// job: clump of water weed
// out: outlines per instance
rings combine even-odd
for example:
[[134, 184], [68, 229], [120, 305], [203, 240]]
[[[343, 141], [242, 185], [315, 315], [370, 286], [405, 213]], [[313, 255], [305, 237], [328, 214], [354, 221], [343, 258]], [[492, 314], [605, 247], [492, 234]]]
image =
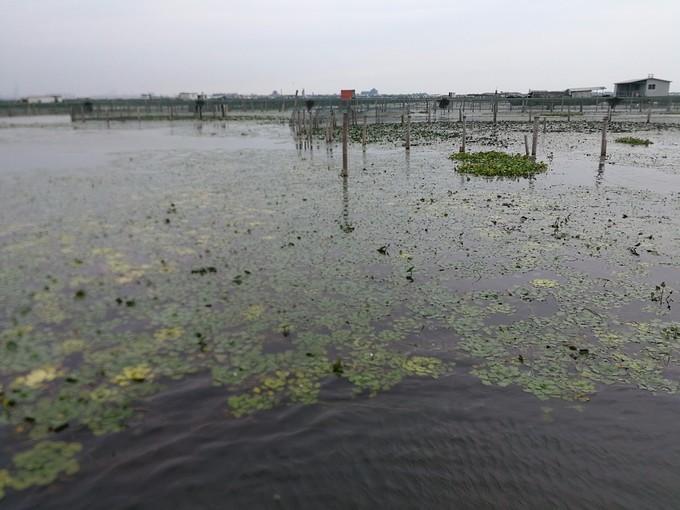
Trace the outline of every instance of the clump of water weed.
[[633, 146], [637, 146], [641, 145], [648, 146], [653, 143], [651, 140], [628, 136], [626, 137], [620, 137], [615, 139], [615, 142], [619, 143], [626, 144]]
[[530, 158], [519, 154], [509, 154], [497, 151], [485, 151], [487, 152], [467, 153], [454, 153], [449, 158], [458, 162], [456, 170], [459, 172], [489, 177], [529, 177], [546, 170], [548, 166], [543, 162], [537, 162]]

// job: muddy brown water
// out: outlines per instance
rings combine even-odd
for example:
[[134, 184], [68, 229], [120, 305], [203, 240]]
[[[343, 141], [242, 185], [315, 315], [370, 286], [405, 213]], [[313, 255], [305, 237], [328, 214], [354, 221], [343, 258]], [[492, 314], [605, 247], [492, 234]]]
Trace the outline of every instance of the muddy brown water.
[[[680, 131], [638, 132], [655, 140], [651, 149], [612, 145], [609, 162], [598, 170], [598, 133], [549, 133], [541, 142], [541, 159], [550, 156], [550, 171], [531, 180], [501, 181], [458, 175], [448, 158], [456, 141], [413, 147], [410, 156], [390, 143], [352, 148], [348, 182], [339, 178], [340, 152], [315, 143], [313, 151], [297, 151], [286, 125], [245, 122], [121, 124], [0, 129], [0, 329], [5, 349], [25, 341], [9, 336], [18, 326], [31, 326], [31, 354], [0, 366], [0, 384], [9, 392], [23, 375], [55, 364], [62, 373], [56, 379], [35, 384], [38, 394], [7, 408], [0, 424], [0, 468], [15, 473], [14, 456], [43, 440], [79, 443], [78, 471], [20, 490], [6, 487], [2, 509], [375, 508], [676, 508], [680, 499], [680, 443], [678, 439], [678, 343], [668, 332], [680, 319]], [[78, 395], [141, 390], [128, 396], [130, 413], [113, 427], [93, 433], [100, 422], [68, 408], [67, 426], [37, 433], [40, 423], [61, 423], [31, 399], [41, 398], [55, 410], [68, 374], [82, 382]], [[227, 397], [273, 387], [279, 371], [291, 371], [307, 392], [307, 370], [320, 384], [312, 400], [295, 401], [294, 392], [243, 416]], [[149, 364], [153, 377], [131, 383], [120, 378], [123, 368]], [[343, 361], [344, 373], [305, 364], [317, 356]], [[218, 370], [240, 365], [250, 377], [234, 381]], [[510, 150], [523, 151], [522, 133], [509, 130]], [[662, 281], [676, 299], [650, 300]], [[421, 358], [440, 361], [446, 369], [426, 367], [407, 363]], [[72, 297], [82, 287], [85, 298]], [[385, 366], [371, 360], [385, 356]]]

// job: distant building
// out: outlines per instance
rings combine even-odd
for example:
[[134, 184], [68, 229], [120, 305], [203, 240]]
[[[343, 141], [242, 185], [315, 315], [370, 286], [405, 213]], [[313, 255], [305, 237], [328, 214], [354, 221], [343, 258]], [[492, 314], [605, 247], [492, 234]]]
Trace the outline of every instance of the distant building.
[[669, 96], [669, 89], [671, 81], [656, 78], [652, 75], [644, 79], [632, 80], [615, 83], [615, 97], [642, 97], [665, 96]]
[[531, 90], [528, 95], [528, 97], [533, 98], [557, 98], [565, 96], [565, 91], [560, 91], [538, 90]]
[[182, 92], [178, 94], [177, 99], [184, 100], [195, 100], [199, 98], [199, 94], [195, 92]]
[[583, 87], [579, 88], [570, 88], [565, 91], [565, 95], [569, 97], [578, 98], [591, 97], [597, 94], [601, 94], [601, 91], [605, 91], [605, 87]]
[[[236, 93], [215, 93], [210, 95], [211, 99], [226, 99], [244, 97]], [[206, 97], [204, 94], [204, 98]], [[200, 94], [199, 97], [201, 96]]]
[[379, 95], [379, 93], [377, 89], [375, 88], [373, 88], [367, 91], [362, 91], [360, 92], [360, 96], [367, 97], [375, 97]]
[[22, 102], [30, 104], [35, 104], [56, 103], [60, 103], [64, 100], [61, 96], [57, 95], [50, 95], [48, 96], [28, 96], [21, 99]]

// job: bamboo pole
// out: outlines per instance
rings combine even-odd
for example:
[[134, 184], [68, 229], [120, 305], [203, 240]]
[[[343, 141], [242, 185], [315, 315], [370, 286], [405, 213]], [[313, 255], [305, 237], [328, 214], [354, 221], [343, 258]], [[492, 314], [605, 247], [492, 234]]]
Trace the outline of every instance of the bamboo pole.
[[465, 153], [466, 151], [466, 115], [462, 115], [462, 141], [460, 149], [460, 153]]

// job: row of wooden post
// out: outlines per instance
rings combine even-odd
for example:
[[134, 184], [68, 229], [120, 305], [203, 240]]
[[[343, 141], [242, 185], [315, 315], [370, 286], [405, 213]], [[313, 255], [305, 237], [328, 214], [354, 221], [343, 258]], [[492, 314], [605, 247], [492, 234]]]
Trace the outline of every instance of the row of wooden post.
[[[342, 177], [348, 177], [349, 113], [344, 111], [342, 123]], [[309, 121], [305, 123], [305, 112], [298, 111], [293, 113], [294, 120], [297, 116], [296, 132], [298, 139], [302, 138], [303, 131], [311, 148], [312, 140], [312, 129], [313, 123], [311, 111], [309, 117]], [[533, 120], [531, 151], [529, 150], [528, 135], [524, 135], [525, 156], [535, 159], [537, 155], [539, 127], [540, 118], [536, 115]], [[608, 114], [603, 120], [601, 142], [601, 158], [605, 158], [607, 154], [607, 131], [610, 118]], [[410, 152], [411, 144], [411, 120], [410, 109], [407, 105], [406, 113], [405, 150]], [[331, 110], [326, 131], [326, 142], [329, 143], [333, 141], [335, 129], [335, 113]], [[466, 153], [466, 116], [461, 113], [462, 129], [460, 152]], [[366, 151], [367, 139], [367, 117], [364, 113], [362, 131], [362, 150]], [[543, 133], [546, 133], [546, 118], [543, 117]], [[316, 122], [318, 123], [318, 114]]]

